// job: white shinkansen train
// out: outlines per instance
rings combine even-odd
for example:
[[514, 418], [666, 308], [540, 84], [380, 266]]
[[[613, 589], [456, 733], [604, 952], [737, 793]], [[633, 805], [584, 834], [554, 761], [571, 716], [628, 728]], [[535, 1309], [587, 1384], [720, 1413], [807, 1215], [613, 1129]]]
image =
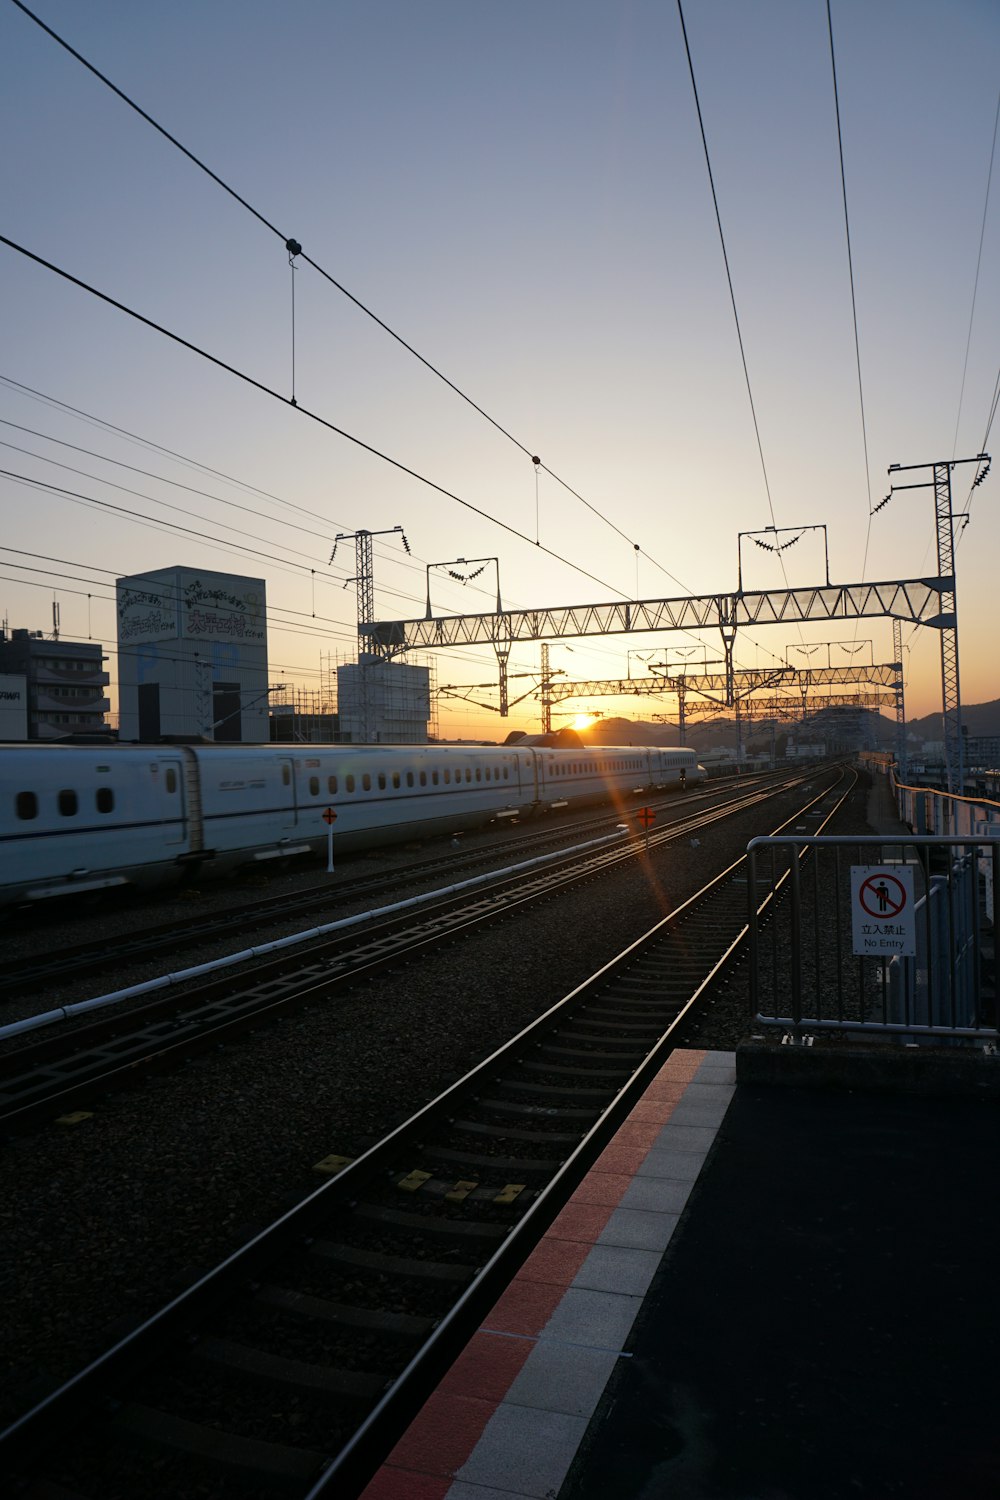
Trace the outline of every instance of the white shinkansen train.
[[479, 828], [489, 823], [582, 804], [610, 801], [624, 812], [639, 794], [699, 782], [706, 776], [691, 750], [644, 747], [400, 746], [249, 746], [202, 743], [188, 744], [73, 746], [42, 744], [0, 746], [0, 906], [119, 886], [164, 884], [194, 870], [223, 873], [239, 865], [325, 850], [328, 836], [324, 812], [334, 811], [336, 849], [349, 850]]

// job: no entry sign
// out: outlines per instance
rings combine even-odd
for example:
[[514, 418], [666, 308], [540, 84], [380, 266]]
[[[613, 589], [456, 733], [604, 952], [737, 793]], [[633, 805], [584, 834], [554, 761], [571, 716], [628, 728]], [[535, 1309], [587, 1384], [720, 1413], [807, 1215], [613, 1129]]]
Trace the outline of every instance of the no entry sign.
[[856, 955], [881, 957], [916, 956], [916, 925], [914, 911], [913, 869], [904, 865], [889, 866], [851, 866], [851, 894], [853, 951]]

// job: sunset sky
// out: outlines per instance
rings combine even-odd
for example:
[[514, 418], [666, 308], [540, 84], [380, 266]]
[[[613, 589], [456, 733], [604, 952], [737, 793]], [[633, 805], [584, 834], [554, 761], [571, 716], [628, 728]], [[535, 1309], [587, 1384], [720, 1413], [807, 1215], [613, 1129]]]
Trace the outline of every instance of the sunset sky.
[[[549, 606], [733, 591], [740, 533], [826, 525], [833, 582], [924, 577], [936, 573], [931, 491], [900, 493], [872, 519], [891, 465], [970, 457], [984, 446], [1000, 363], [1000, 161], [987, 196], [1000, 84], [1000, 7], [995, 0], [832, 0], [864, 409], [861, 415], [826, 0], [685, 0], [684, 11], [763, 454], [758, 449], [677, 6], [662, 0], [184, 0], [138, 5], [119, 0], [36, 0], [30, 8], [267, 220], [238, 203], [8, 0], [0, 0], [1, 234], [267, 387], [267, 394], [0, 244], [0, 470], [0, 604], [7, 626], [50, 631], [55, 598], [64, 638], [102, 640], [116, 689], [114, 577], [175, 564], [267, 579], [270, 681], [318, 689], [324, 659], [352, 659], [357, 625], [351, 545], [328, 562], [336, 533], [403, 527], [413, 555], [393, 536], [376, 542], [376, 615], [385, 620], [423, 616], [428, 564], [497, 558], [468, 584], [431, 569], [434, 613], [476, 613], [506, 607]], [[957, 551], [963, 701], [1000, 698], [995, 639], [1000, 560], [999, 467], [976, 491]], [[890, 621], [766, 629], [737, 640], [739, 666], [891, 660]], [[646, 656], [680, 665], [718, 659], [720, 639], [714, 633], [551, 642], [552, 665], [576, 679], [636, 676]], [[516, 676], [510, 718], [445, 695], [438, 706], [443, 736], [495, 738], [540, 725], [531, 675]], [[808, 529], [780, 558], [743, 540], [743, 587], [754, 590], [823, 582], [822, 533]], [[940, 708], [939, 635], [905, 627], [908, 718]], [[436, 682], [495, 705], [496, 659], [480, 648], [436, 654]], [[295, 388], [287, 237], [492, 419], [492, 424], [308, 263], [295, 270]], [[564, 724], [586, 708], [635, 717], [673, 711], [674, 699], [566, 702]], [[514, 647], [510, 674], [538, 673], [539, 645]], [[955, 511], [965, 509], [975, 466], [955, 471]], [[421, 476], [417, 478], [314, 420], [312, 413]]]

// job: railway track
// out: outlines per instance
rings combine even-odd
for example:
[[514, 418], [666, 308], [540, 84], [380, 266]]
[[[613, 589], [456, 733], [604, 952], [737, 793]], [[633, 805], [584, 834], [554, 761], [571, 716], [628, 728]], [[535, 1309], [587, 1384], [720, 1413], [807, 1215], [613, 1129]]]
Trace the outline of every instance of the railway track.
[[[378, 872], [364, 872], [356, 856], [349, 857], [340, 874], [293, 893], [260, 898], [219, 910], [203, 911], [84, 943], [60, 943], [54, 952], [43, 948], [22, 958], [9, 958], [0, 977], [0, 1002], [8, 1003], [24, 993], [93, 975], [126, 963], [133, 963], [219, 941], [241, 927], [260, 932], [311, 913], [376, 901], [387, 893], [412, 886], [426, 886], [500, 859], [524, 858], [572, 839], [594, 836], [620, 822], [633, 820], [637, 807], [624, 812], [605, 809], [600, 815], [581, 818], [546, 818], [544, 828], [477, 842], [473, 847], [456, 847], [449, 839], [447, 853]], [[788, 780], [784, 772], [662, 797], [645, 799], [666, 824], [689, 817], [692, 807], [715, 806], [742, 799], [747, 789]]]
[[[73, 1109], [92, 1107], [95, 1100], [114, 1087], [133, 1086], [152, 1071], [170, 1067], [317, 998], [329, 999], [336, 989], [450, 943], [485, 922], [497, 920], [530, 903], [551, 898], [568, 887], [603, 874], [649, 850], [689, 836], [787, 791], [787, 780], [778, 787], [746, 788], [741, 796], [697, 812], [682, 813], [663, 828], [638, 840], [614, 836], [545, 857], [543, 862], [480, 877], [468, 884], [404, 903], [404, 908], [328, 924], [331, 930], [309, 929], [292, 948], [284, 938], [270, 956], [260, 947], [229, 956], [241, 960], [207, 979], [198, 970], [163, 976], [162, 989], [138, 995], [96, 997], [29, 1018], [25, 1025], [48, 1021], [48, 1026], [22, 1034], [36, 1039], [0, 1054], [0, 1124], [7, 1130], [21, 1129]], [[56, 1022], [79, 1017], [79, 1022], [65, 1035]]]
[[[330, 1181], [0, 1435], [0, 1456], [25, 1496], [121, 1497], [210, 1495], [219, 1500], [279, 1490], [296, 1497], [355, 1497], [660, 1067], [684, 1021], [740, 952], [748, 901], [744, 860], [729, 866], [626, 951], [355, 1162], [329, 1159]], [[846, 795], [847, 775], [780, 826], [810, 818], [814, 832], [826, 827]]]

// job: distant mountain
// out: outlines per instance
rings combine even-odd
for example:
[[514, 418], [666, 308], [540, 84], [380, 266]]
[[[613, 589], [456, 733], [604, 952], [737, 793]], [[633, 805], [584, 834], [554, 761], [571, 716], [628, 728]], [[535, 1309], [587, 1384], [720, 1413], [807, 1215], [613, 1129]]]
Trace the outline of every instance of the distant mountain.
[[[681, 742], [677, 723], [609, 717], [599, 719], [582, 731], [557, 731], [549, 743], [558, 743], [560, 735], [590, 745], [632, 745], [675, 746]], [[779, 735], [796, 730], [821, 737], [837, 724], [838, 715], [862, 713], [870, 720], [871, 740], [886, 747], [892, 746], [895, 730], [895, 719], [884, 713], [849, 709], [818, 710], [805, 720], [779, 720], [776, 726]], [[706, 721], [690, 723], [686, 726], [686, 743], [693, 749], [732, 748], [736, 743], [736, 723], [731, 713]], [[1000, 736], [1000, 703], [1000, 699], [977, 705], [962, 705], [963, 722], [970, 736]], [[933, 740], [941, 738], [941, 714], [937, 712], [907, 722], [907, 731], [918, 738]], [[770, 723], [757, 720], [742, 724], [743, 745], [770, 742]], [[530, 736], [527, 741], [538, 743], [538, 737]]]
[[[962, 704], [962, 722], [969, 736], [1000, 736], [1000, 698], [986, 703], [974, 705]], [[907, 720], [907, 730], [924, 739], [940, 739], [942, 734], [941, 715], [939, 711], [920, 718]]]

